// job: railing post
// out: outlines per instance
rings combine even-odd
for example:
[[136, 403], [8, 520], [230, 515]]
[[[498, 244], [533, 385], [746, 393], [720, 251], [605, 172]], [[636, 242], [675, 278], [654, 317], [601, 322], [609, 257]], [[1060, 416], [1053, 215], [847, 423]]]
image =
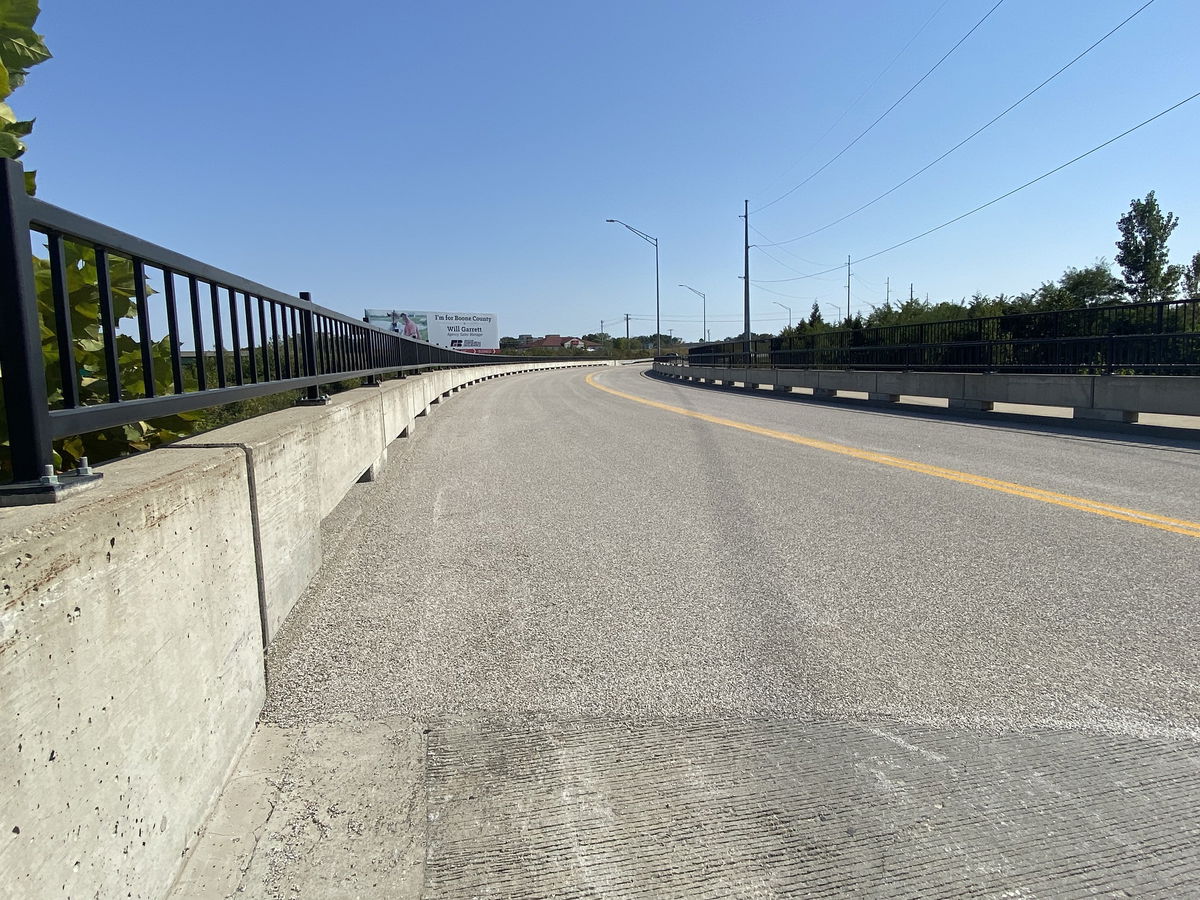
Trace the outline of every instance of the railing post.
[[14, 480], [19, 483], [39, 482], [53, 463], [52, 436], [29, 234], [29, 218], [25, 208], [24, 172], [20, 162], [4, 158], [0, 163], [0, 323], [0, 361]]
[[[379, 367], [376, 351], [376, 340], [373, 333], [369, 332], [364, 334], [367, 345], [368, 368], [374, 369]], [[380, 386], [381, 382], [374, 372], [366, 377], [364, 386]], [[365, 315], [362, 320], [366, 323], [370, 324], [370, 317]]]
[[[301, 336], [306, 371], [310, 375], [315, 376], [319, 375], [317, 361], [314, 315], [311, 305], [312, 300], [310, 292], [300, 292], [298, 297], [308, 305], [300, 310]], [[321, 394], [319, 384], [313, 384], [306, 388], [305, 396], [296, 402], [301, 405], [324, 405], [329, 402], [328, 396]]]

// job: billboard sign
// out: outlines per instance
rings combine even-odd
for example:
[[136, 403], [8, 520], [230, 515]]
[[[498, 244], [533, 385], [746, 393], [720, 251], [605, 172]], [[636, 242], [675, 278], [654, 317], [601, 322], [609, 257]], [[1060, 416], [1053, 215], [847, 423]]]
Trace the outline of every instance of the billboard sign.
[[393, 310], [367, 309], [365, 313], [366, 320], [371, 324], [394, 331], [402, 335], [451, 349], [477, 353], [497, 353], [499, 349], [499, 332], [497, 315], [493, 313], [441, 312], [400, 309]]

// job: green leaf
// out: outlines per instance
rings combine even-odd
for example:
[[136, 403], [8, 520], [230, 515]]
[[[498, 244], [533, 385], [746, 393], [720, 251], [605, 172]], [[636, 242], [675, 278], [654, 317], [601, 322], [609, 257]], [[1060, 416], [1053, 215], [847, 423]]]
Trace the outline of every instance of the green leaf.
[[75, 463], [86, 454], [82, 438], [78, 436], [68, 438], [64, 439], [61, 446], [66, 455], [69, 455]]
[[51, 54], [40, 36], [30, 30], [18, 30], [0, 26], [0, 56], [8, 68], [23, 70], [52, 58]]
[[18, 138], [10, 134], [4, 132], [0, 132], [0, 158], [17, 158], [24, 152], [25, 146]]
[[18, 33], [31, 31], [40, 13], [38, 0], [3, 0], [0, 4], [0, 29]]
[[27, 136], [32, 132], [34, 124], [34, 120], [29, 120], [25, 121], [15, 121], [0, 123], [0, 127], [6, 133], [21, 137]]
[[37, 170], [29, 170], [24, 172], [24, 182], [26, 193], [30, 196], [34, 196], [36, 193], [36, 184]]

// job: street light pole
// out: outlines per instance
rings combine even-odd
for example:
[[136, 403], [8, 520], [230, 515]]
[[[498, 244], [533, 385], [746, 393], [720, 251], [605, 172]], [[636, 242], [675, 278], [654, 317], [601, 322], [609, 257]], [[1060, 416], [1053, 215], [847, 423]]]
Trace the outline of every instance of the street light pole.
[[619, 220], [609, 218], [605, 222], [620, 224], [635, 234], [653, 245], [655, 249], [656, 281], [656, 337], [657, 355], [662, 356], [661, 338], [660, 289], [659, 266], [659, 248], [658, 239], [647, 234]]
[[792, 325], [792, 308], [777, 301], [771, 301], [788, 311], [788, 328], [791, 329]]
[[702, 334], [701, 341], [705, 341], [707, 333], [706, 318], [706, 294], [690, 286], [683, 284], [677, 286], [685, 288], [700, 296], [702, 300]]

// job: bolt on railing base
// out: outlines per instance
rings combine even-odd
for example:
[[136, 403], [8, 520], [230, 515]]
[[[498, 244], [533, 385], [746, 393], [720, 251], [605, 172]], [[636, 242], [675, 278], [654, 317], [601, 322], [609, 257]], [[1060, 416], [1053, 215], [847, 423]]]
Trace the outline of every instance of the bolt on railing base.
[[304, 397], [295, 401], [295, 406], [324, 406], [330, 404], [331, 400], [330, 395], [323, 395], [313, 398]]
[[69, 474], [49, 477], [54, 479], [44, 478], [36, 482], [16, 482], [0, 486], [0, 508], [58, 503], [98, 483], [103, 477], [102, 473], [90, 472], [86, 474]]

